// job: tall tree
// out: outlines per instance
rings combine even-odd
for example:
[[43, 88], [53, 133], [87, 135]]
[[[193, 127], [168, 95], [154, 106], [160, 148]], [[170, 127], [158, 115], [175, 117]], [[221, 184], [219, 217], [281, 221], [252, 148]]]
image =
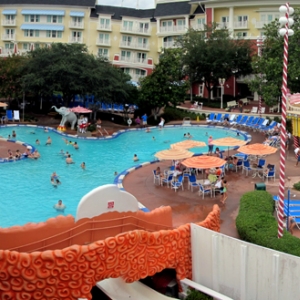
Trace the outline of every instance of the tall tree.
[[[258, 92], [263, 98], [268, 107], [278, 103], [278, 99], [280, 99], [282, 94], [281, 88], [282, 84], [283, 62], [283, 54], [284, 44], [283, 37], [280, 36], [278, 32], [281, 27], [277, 19], [271, 23], [265, 26], [263, 30], [265, 35], [262, 46], [262, 54], [259, 58], [258, 55], [253, 61], [253, 68], [256, 72], [255, 78], [249, 82], [250, 89], [254, 92]], [[289, 37], [289, 45], [288, 82], [288, 86], [292, 92], [300, 92], [300, 62], [299, 58], [300, 50], [300, 9], [295, 9], [295, 12], [293, 16], [294, 25], [290, 27], [294, 30], [294, 35]]]
[[155, 67], [152, 74], [144, 78], [141, 82], [140, 102], [139, 106], [145, 109], [150, 108], [156, 120], [159, 113], [163, 107], [170, 105], [174, 106], [174, 107], [184, 100], [188, 87], [188, 83], [183, 80], [184, 76], [181, 61], [182, 53], [182, 49], [165, 49], [163, 53], [161, 54], [159, 63]]
[[206, 25], [205, 30], [197, 30], [191, 29], [183, 36], [178, 39], [176, 43], [183, 51], [182, 62], [185, 72], [189, 76], [191, 87], [194, 82], [204, 82], [205, 86], [209, 93], [209, 97], [215, 86], [219, 85], [218, 80], [220, 78], [228, 79], [234, 74], [236, 76], [249, 74], [252, 72], [251, 63], [251, 49], [249, 41], [231, 38], [229, 30], [216, 30], [216, 24]]

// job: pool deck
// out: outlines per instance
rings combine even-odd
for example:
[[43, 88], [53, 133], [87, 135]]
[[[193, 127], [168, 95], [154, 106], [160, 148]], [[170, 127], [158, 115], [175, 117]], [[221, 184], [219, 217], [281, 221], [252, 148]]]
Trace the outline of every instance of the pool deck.
[[[193, 193], [187, 189], [187, 178], [184, 183], [184, 191], [180, 190], [175, 192], [169, 188], [154, 185], [152, 170], [159, 165], [162, 170], [170, 165], [170, 162], [159, 162], [159, 163], [146, 166], [135, 171], [126, 176], [123, 183], [125, 190], [131, 193], [145, 206], [151, 210], [157, 207], [164, 206], [171, 206], [173, 211], [173, 226], [176, 227], [189, 222], [198, 222], [203, 220], [211, 210], [214, 204], [218, 204], [221, 209], [221, 232], [227, 235], [238, 238], [238, 234], [235, 225], [235, 219], [238, 213], [239, 207], [239, 201], [241, 197], [245, 192], [254, 190], [254, 184], [263, 181], [259, 178], [252, 178], [251, 175], [247, 177], [241, 173], [241, 169], [237, 173], [232, 171], [228, 172], [225, 177], [228, 183], [228, 198], [224, 206], [220, 202], [220, 195], [212, 198], [206, 195], [203, 200], [195, 189]], [[293, 152], [293, 148], [291, 145], [286, 162], [286, 192], [288, 187], [292, 188], [293, 184], [300, 181], [300, 165], [295, 167], [296, 160]], [[277, 169], [275, 182], [271, 178], [267, 184], [267, 191], [274, 195], [278, 195], [279, 153], [279, 149], [276, 154], [271, 155], [267, 157], [267, 163], [275, 164]], [[117, 125], [105, 120], [102, 124], [109, 134], [128, 127]], [[3, 152], [6, 157], [8, 149], [14, 150], [14, 143], [7, 143], [3, 142], [0, 146], [0, 157]], [[252, 135], [252, 143], [261, 143], [264, 139], [264, 135], [261, 133], [248, 132]], [[291, 190], [291, 199], [300, 199], [300, 191]], [[39, 125], [56, 127], [58, 125], [46, 121], [38, 124]], [[294, 235], [300, 238], [300, 232], [296, 227]], [[172, 124], [181, 124], [182, 121], [169, 123]], [[203, 121], [194, 123], [206, 125]], [[235, 151], [230, 151], [230, 155], [236, 153]], [[74, 135], [74, 131], [66, 132]]]

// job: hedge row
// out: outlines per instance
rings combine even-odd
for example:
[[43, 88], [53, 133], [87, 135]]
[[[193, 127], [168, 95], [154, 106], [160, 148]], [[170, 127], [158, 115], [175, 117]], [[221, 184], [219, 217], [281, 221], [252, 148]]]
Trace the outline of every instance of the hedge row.
[[239, 213], [236, 220], [236, 226], [241, 239], [258, 245], [297, 256], [300, 256], [300, 239], [293, 236], [284, 229], [284, 236], [280, 239], [277, 238], [277, 232], [278, 224], [276, 219], [274, 216], [274, 208], [275, 210], [274, 201], [272, 195], [265, 191], [252, 191], [243, 195], [240, 201]]

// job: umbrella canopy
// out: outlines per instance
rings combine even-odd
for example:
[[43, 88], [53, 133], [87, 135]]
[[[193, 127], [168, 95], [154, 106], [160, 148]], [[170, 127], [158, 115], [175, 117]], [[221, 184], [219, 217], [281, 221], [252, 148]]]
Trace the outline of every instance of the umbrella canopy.
[[189, 168], [208, 169], [216, 167], [220, 167], [224, 165], [226, 162], [226, 161], [220, 158], [213, 156], [209, 156], [203, 155], [201, 156], [197, 156], [189, 158], [183, 161], [182, 164]]
[[92, 111], [92, 110], [84, 108], [85, 107], [78, 106], [76, 107], [70, 108], [70, 111], [77, 113], [91, 113]]
[[0, 107], [4, 107], [8, 106], [8, 104], [1, 102], [0, 103]]
[[180, 148], [175, 148], [173, 149], [163, 150], [156, 153], [155, 156], [156, 157], [159, 159], [164, 160], [179, 160], [188, 158], [193, 156], [194, 154], [194, 153], [184, 149]]
[[177, 148], [188, 149], [196, 147], [202, 147], [206, 146], [206, 144], [205, 142], [190, 140], [185, 140], [180, 142], [172, 144], [171, 143], [171, 147], [172, 149]]
[[256, 143], [258, 144], [254, 144], [246, 145], [241, 147], [236, 151], [249, 155], [265, 155], [274, 154], [277, 150], [277, 148], [272, 147], [268, 145], [260, 144]]
[[244, 140], [240, 140], [232, 137], [224, 137], [226, 138], [222, 138], [214, 140], [211, 143], [216, 146], [225, 146], [229, 147], [240, 146], [246, 145], [244, 144], [248, 143]]

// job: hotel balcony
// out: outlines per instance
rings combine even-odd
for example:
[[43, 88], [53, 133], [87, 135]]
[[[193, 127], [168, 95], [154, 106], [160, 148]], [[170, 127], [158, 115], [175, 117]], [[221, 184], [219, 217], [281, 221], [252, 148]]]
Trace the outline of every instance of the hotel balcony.
[[217, 23], [217, 29], [222, 29], [220, 30], [224, 29], [228, 29], [229, 23], [230, 22], [219, 22], [221, 23]]
[[124, 41], [121, 41], [120, 44], [120, 48], [135, 49], [140, 50], [149, 51], [149, 44], [142, 43], [138, 43], [137, 41], [128, 42]]
[[70, 21], [69, 24], [69, 28], [84, 29], [84, 23], [83, 21], [81, 22]]
[[98, 24], [97, 26], [97, 30], [102, 31], [109, 31], [113, 30], [111, 28], [111, 24]]
[[185, 33], [187, 31], [187, 27], [184, 25], [174, 25], [172, 26], [160, 26], [159, 31], [160, 29], [159, 34], [173, 34], [171, 35], [181, 34]]
[[3, 19], [1, 23], [2, 25], [3, 26], [16, 26], [16, 20], [14, 19], [15, 20], [4, 19], [4, 21]]
[[248, 21], [241, 21], [239, 22], [234, 22], [234, 29], [248, 29]]
[[147, 76], [145, 75], [138, 75], [130, 72], [129, 75], [131, 76], [131, 80], [137, 82], [141, 82], [139, 81]]
[[261, 28], [265, 27], [263, 26], [268, 24], [272, 22], [270, 21], [256, 21], [255, 24], [255, 28], [259, 29], [263, 29]]
[[177, 48], [176, 44], [175, 46], [175, 41], [169, 41], [167, 42], [163, 42], [163, 48]]
[[15, 34], [2, 34], [2, 40], [7, 41], [15, 41]]
[[69, 43], [83, 43], [83, 37], [76, 37], [73, 36], [69, 37]]
[[151, 31], [150, 28], [141, 28], [138, 26], [122, 26], [120, 32], [123, 33], [128, 33], [142, 35], [146, 35], [150, 36], [151, 35]]
[[194, 30], [204, 30], [205, 29], [205, 25], [204, 24], [200, 24], [196, 23], [197, 24], [193, 24], [192, 27]]
[[122, 62], [128, 63], [141, 64], [145, 65], [148, 64], [148, 60], [146, 58], [130, 57], [124, 57], [120, 56], [119, 61]]
[[96, 41], [96, 45], [101, 46], [111, 46], [111, 44], [110, 40], [105, 39], [101, 39], [99, 37]]

